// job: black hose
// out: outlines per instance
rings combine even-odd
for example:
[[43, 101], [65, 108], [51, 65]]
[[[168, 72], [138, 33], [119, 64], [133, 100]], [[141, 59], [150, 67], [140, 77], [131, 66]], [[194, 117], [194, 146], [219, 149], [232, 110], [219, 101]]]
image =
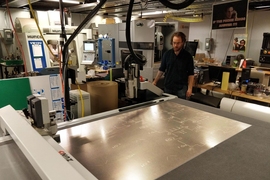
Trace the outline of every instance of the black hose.
[[61, 33], [64, 34], [65, 34], [65, 26], [63, 20], [63, 12], [64, 12], [63, 8], [63, 4], [62, 0], [59, 0], [59, 5], [60, 17], [61, 29]]
[[140, 58], [135, 54], [131, 45], [130, 28], [131, 18], [133, 6], [134, 0], [130, 0], [129, 6], [126, 19], [126, 39], [128, 48], [131, 54], [130, 58], [134, 58], [133, 59], [138, 65], [142, 66], [146, 64], [146, 60], [144, 58], [144, 60]]
[[90, 12], [82, 22], [76, 29], [74, 32], [68, 39], [64, 45], [63, 50], [62, 57], [63, 61], [63, 65], [62, 70], [63, 68], [64, 82], [64, 88], [65, 88], [64, 92], [64, 96], [65, 104], [67, 112], [70, 112], [70, 100], [68, 80], [67, 72], [68, 58], [68, 47], [69, 45], [73, 40], [81, 31], [88, 23], [97, 13], [106, 2], [108, 0], [101, 0], [99, 4]]
[[169, 8], [178, 10], [181, 9], [185, 8], [192, 4], [195, 0], [185, 0], [184, 2], [177, 4], [171, 3], [170, 1], [166, 0], [159, 0], [160, 2], [161, 3], [165, 6]]

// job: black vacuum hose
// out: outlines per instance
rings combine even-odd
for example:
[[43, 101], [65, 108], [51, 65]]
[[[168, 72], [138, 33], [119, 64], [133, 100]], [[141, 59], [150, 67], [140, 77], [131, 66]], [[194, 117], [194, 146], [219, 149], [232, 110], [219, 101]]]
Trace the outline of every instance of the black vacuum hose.
[[181, 9], [185, 8], [192, 4], [195, 0], [185, 0], [184, 2], [177, 4], [171, 3], [170, 1], [166, 0], [159, 0], [160, 2], [161, 3], [165, 6], [169, 8], [178, 10]]

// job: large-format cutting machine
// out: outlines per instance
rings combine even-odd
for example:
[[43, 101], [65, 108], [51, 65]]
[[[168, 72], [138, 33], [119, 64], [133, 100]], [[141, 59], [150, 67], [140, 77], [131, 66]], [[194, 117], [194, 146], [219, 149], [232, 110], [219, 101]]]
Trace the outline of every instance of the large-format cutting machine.
[[9, 106], [0, 109], [0, 116], [1, 124], [12, 138], [2, 137], [0, 142], [1, 164], [0, 171], [1, 179], [102, 179], [229, 179], [265, 179], [269, 177], [270, 159], [268, 155], [270, 150], [269, 141], [270, 136], [269, 123], [248, 118], [184, 100], [178, 99], [172, 99], [165, 101], [143, 106], [120, 112], [121, 110], [98, 114], [68, 122], [58, 124], [58, 133], [61, 138], [61, 143], [57, 143], [49, 136], [42, 136], [32, 128], [22, 115]]
[[[28, 179], [74, 180], [87, 179], [122, 179], [126, 180], [163, 179], [193, 180], [198, 179], [216, 179], [220, 180], [237, 179], [269, 179], [270, 175], [270, 153], [270, 123], [245, 117], [181, 99], [172, 98], [165, 101], [148, 102], [141, 106], [134, 106], [85, 117], [61, 124], [57, 124], [58, 133], [62, 142], [58, 143], [50, 136], [55, 129], [46, 128], [56, 125], [50, 121], [40, 126], [45, 130], [42, 136], [31, 125], [20, 112], [15, 111], [10, 105], [0, 109], [0, 124], [4, 134], [11, 135], [0, 138], [0, 179]], [[177, 5], [165, 0], [160, 0], [166, 7], [180, 9], [185, 8], [195, 0], [187, 0]], [[143, 66], [145, 61], [136, 55], [130, 46], [131, 60], [127, 61], [130, 68], [135, 64]], [[84, 25], [80, 25], [64, 45], [63, 52], [63, 60], [67, 59], [68, 53], [68, 46]], [[106, 0], [101, 0], [81, 24], [86, 24], [104, 4]], [[127, 25], [130, 23], [133, 1], [130, 1]], [[65, 97], [67, 108], [69, 104], [69, 93]], [[131, 46], [130, 39], [127, 35], [127, 45]], [[68, 69], [63, 67], [63, 73]], [[46, 120], [45, 114], [41, 116]], [[46, 136], [46, 130], [50, 131]], [[63, 61], [65, 65], [67, 61]]]

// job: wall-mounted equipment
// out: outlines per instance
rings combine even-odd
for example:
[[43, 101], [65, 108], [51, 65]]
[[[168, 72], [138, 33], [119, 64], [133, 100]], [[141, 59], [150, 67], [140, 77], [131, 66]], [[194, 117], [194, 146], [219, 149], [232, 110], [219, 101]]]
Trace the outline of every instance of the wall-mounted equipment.
[[206, 38], [205, 41], [205, 51], [211, 51], [213, 47], [213, 39], [211, 38]]
[[3, 40], [4, 44], [8, 45], [9, 44], [13, 44], [13, 33], [11, 29], [3, 29], [3, 37], [4, 39]]

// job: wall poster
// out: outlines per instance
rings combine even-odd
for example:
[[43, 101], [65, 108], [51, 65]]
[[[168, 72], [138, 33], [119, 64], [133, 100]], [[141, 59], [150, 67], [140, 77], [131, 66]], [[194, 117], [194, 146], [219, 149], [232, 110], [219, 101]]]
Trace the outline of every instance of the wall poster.
[[213, 30], [217, 29], [236, 28], [241, 28], [246, 27], [247, 18], [248, 2], [247, 0], [242, 0], [240, 1], [236, 1], [227, 3], [215, 4], [213, 5], [212, 20], [212, 28]]
[[247, 40], [247, 34], [234, 34], [233, 45], [232, 49], [234, 53], [235, 52], [244, 52], [246, 50]]

